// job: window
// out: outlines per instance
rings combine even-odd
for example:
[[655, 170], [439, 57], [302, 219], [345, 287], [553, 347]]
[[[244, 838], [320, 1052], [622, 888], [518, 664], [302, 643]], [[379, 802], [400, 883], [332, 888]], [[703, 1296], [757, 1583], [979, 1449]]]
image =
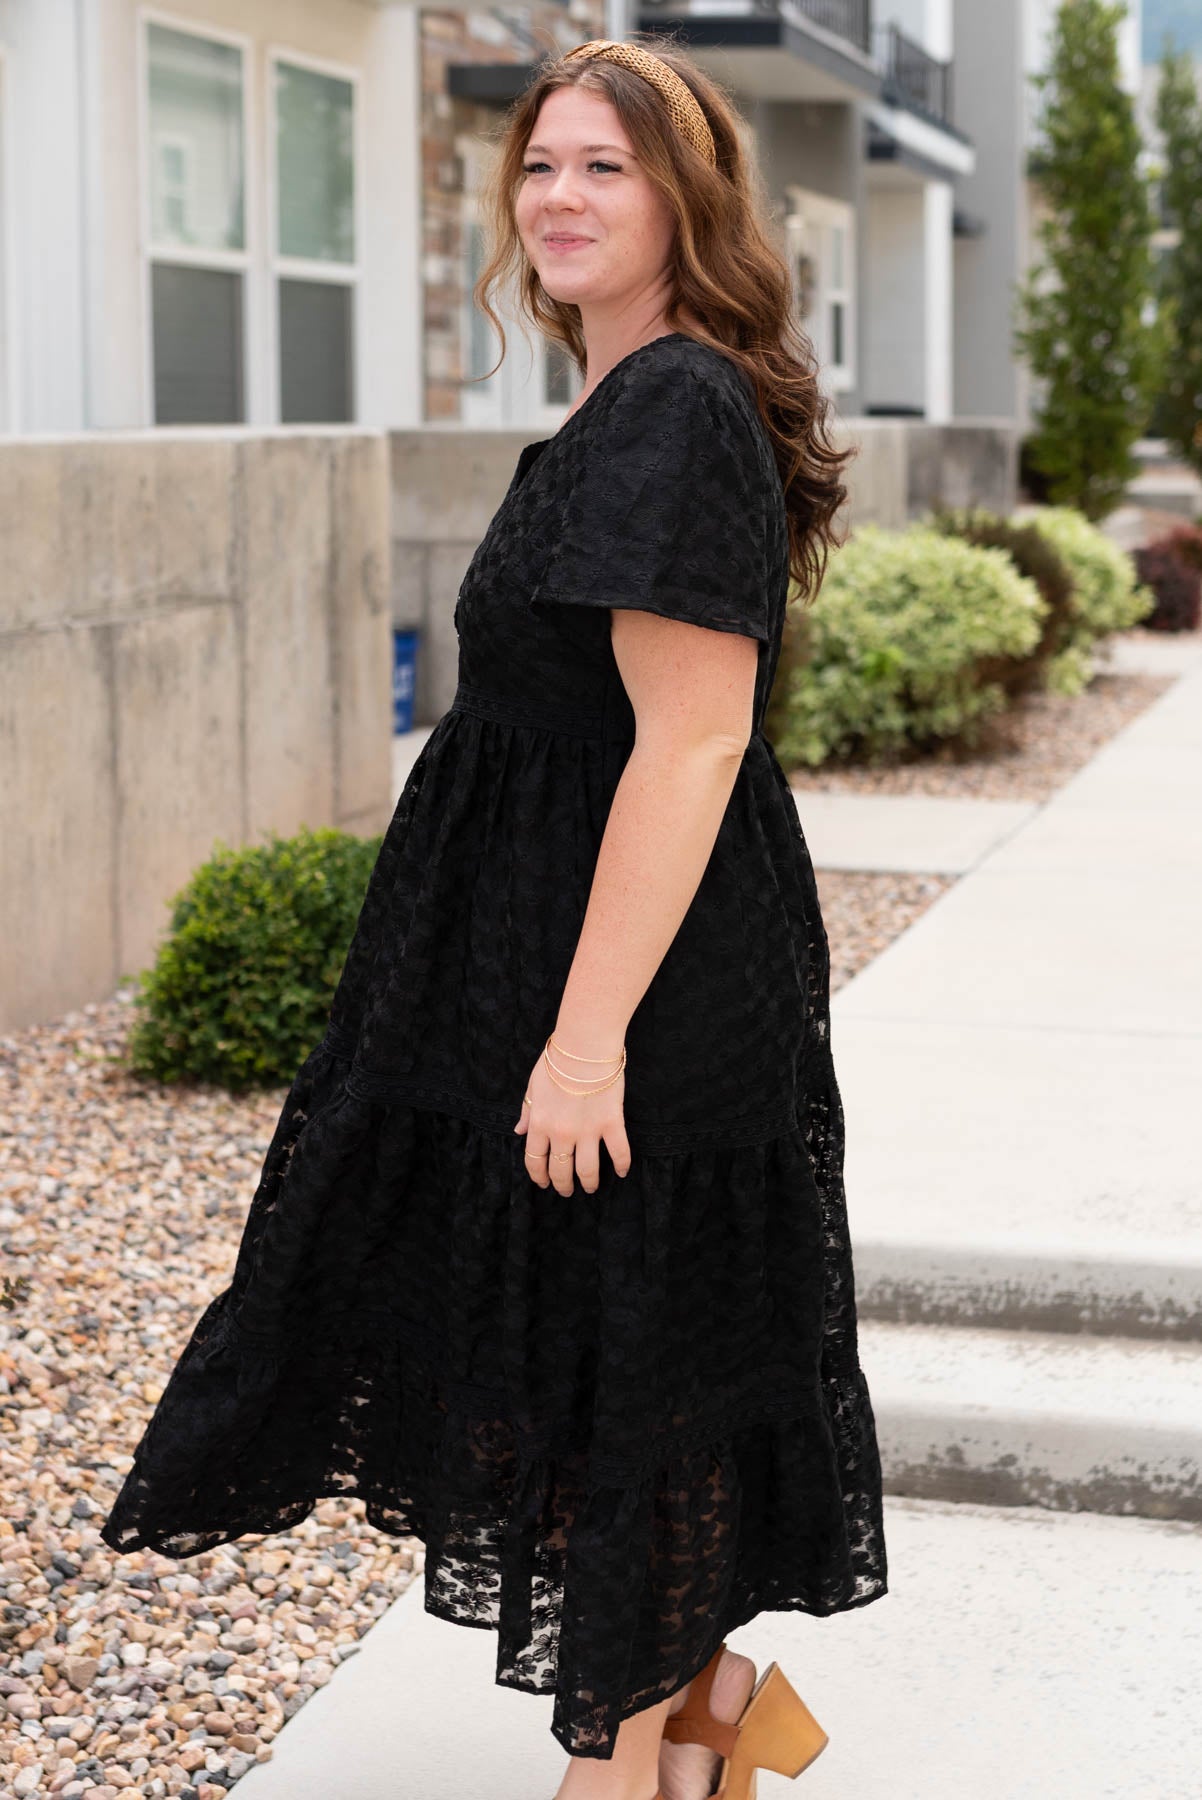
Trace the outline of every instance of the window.
[[544, 383], [544, 402], [548, 407], [567, 410], [578, 390], [574, 366], [564, 349], [556, 343], [548, 343], [544, 346], [543, 361]]
[[246, 145], [244, 51], [239, 42], [185, 30], [148, 17], [145, 26], [145, 169], [147, 173], [147, 243], [153, 419], [156, 424], [240, 423], [245, 421], [245, 288], [248, 259], [245, 191]]
[[355, 323], [357, 288], [356, 159], [356, 90], [353, 76], [280, 56], [272, 58], [271, 73], [275, 139], [274, 188], [274, 263], [277, 299], [279, 418], [284, 423], [351, 422], [355, 416]]
[[788, 189], [790, 210], [785, 220], [786, 248], [794, 284], [794, 303], [800, 320], [811, 338], [829, 389], [833, 392], [849, 390], [855, 384], [855, 213], [851, 205], [798, 188]]

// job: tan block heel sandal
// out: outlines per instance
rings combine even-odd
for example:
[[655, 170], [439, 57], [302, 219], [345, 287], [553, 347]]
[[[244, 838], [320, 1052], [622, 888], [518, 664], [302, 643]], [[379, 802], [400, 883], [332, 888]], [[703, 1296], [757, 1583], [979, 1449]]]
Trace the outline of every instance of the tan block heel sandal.
[[816, 1759], [830, 1739], [774, 1660], [760, 1676], [738, 1721], [732, 1724], [715, 1719], [709, 1709], [709, 1694], [724, 1644], [693, 1681], [684, 1705], [666, 1720], [663, 1735], [665, 1742], [703, 1744], [723, 1757], [717, 1790], [710, 1800], [756, 1800], [757, 1771], [762, 1768], [793, 1779]]

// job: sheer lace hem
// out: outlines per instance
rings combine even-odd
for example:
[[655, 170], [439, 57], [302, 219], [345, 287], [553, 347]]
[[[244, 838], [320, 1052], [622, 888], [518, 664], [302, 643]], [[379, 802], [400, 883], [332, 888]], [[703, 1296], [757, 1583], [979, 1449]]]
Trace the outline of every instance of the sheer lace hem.
[[[425, 1607], [448, 1622], [498, 1631], [498, 1684], [554, 1698], [551, 1731], [570, 1754], [609, 1758], [620, 1721], [677, 1691], [706, 1661], [722, 1637], [764, 1610], [797, 1610], [823, 1617], [866, 1604], [888, 1592], [872, 1410], [858, 1366], [825, 1377], [806, 1407], [751, 1403], [739, 1423], [699, 1422], [660, 1463], [620, 1486], [607, 1483], [586, 1450], [565, 1445], [529, 1456], [510, 1420], [464, 1409], [462, 1392], [451, 1399], [411, 1353], [323, 1349], [290, 1364], [242, 1344], [235, 1329], [199, 1330], [172, 1381], [185, 1387], [204, 1370], [205, 1412], [185, 1408], [177, 1391], [172, 1429], [149, 1433], [102, 1535], [119, 1552], [146, 1547], [183, 1558], [248, 1535], [292, 1530], [322, 1497], [360, 1498], [373, 1528], [426, 1544]], [[288, 1397], [317, 1396], [318, 1411]]]
[[497, 1682], [555, 1698], [551, 1730], [569, 1753], [610, 1758], [619, 1722], [683, 1686], [726, 1632], [763, 1610], [846, 1611], [888, 1591], [875, 1420], [859, 1359], [834, 1104], [813, 1105], [803, 1128], [767, 1143], [636, 1158], [630, 1175], [568, 1205], [528, 1180], [518, 1139], [443, 1113], [362, 1099], [347, 1090], [345, 1061], [319, 1046], [298, 1072], [268, 1150], [229, 1288], [208, 1305], [177, 1362], [101, 1535], [117, 1552], [146, 1547], [184, 1558], [240, 1537], [290, 1530], [324, 1496], [359, 1497], [376, 1529], [426, 1543], [426, 1605], [445, 1619], [498, 1630]]

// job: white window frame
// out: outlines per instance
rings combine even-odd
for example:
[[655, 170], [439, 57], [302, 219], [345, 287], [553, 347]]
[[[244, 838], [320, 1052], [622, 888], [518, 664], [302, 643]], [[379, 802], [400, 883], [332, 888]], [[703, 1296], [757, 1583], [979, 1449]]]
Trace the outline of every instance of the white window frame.
[[0, 435], [15, 435], [20, 425], [18, 382], [16, 275], [14, 253], [14, 229], [11, 174], [14, 166], [10, 71], [5, 44], [0, 43], [0, 276], [0, 339], [4, 347], [3, 365], [0, 369]]
[[[156, 262], [219, 271], [237, 271], [242, 275], [242, 382], [244, 423], [256, 423], [255, 351], [251, 323], [253, 316], [251, 285], [257, 250], [254, 199], [257, 181], [253, 109], [254, 69], [254, 43], [248, 36], [150, 6], [141, 6], [137, 13], [138, 149], [140, 196], [140, 254], [142, 263], [143, 343], [143, 377], [142, 414], [144, 425], [155, 427], [152, 267]], [[242, 56], [243, 250], [190, 250], [179, 245], [157, 249], [152, 241], [150, 108], [149, 99], [149, 27], [154, 24], [238, 49]]]
[[[472, 228], [481, 225], [480, 211], [474, 179], [473, 160], [463, 146], [458, 145], [465, 172], [465, 184], [460, 207], [461, 247], [458, 263], [461, 297], [459, 320], [461, 367], [466, 367], [477, 313], [472, 296], [472, 268], [469, 250]], [[460, 389], [460, 418], [450, 424], [498, 428], [505, 424], [505, 366], [503, 362], [486, 380], [474, 378], [469, 368]], [[485, 314], [481, 319], [495, 351], [495, 329]]]
[[[362, 72], [355, 68], [309, 55], [280, 44], [270, 44], [266, 54], [266, 131], [268, 259], [271, 299], [267, 337], [269, 370], [268, 387], [271, 418], [278, 424], [281, 419], [280, 349], [280, 282], [285, 279], [320, 281], [350, 289], [351, 345], [353, 382], [351, 423], [358, 422], [363, 413], [362, 294], [362, 264], [366, 218], [365, 195], [365, 134], [362, 98]], [[353, 221], [355, 259], [349, 264], [281, 255], [278, 248], [279, 221], [278, 124], [276, 101], [276, 71], [280, 62], [349, 83], [352, 97]]]
[[[831, 393], [847, 392], [856, 386], [857, 294], [856, 248], [856, 209], [852, 204], [791, 184], [786, 188], [787, 208], [784, 225], [788, 263], [794, 284], [794, 305], [803, 328], [812, 340], [821, 365], [823, 380]], [[803, 250], [811, 256], [817, 275], [812, 315], [801, 317], [795, 278], [796, 258]], [[843, 307], [844, 359], [837, 364], [832, 359], [831, 308], [837, 304]], [[843, 282], [837, 285], [833, 279], [831, 241], [834, 230], [842, 230], [844, 245]]]

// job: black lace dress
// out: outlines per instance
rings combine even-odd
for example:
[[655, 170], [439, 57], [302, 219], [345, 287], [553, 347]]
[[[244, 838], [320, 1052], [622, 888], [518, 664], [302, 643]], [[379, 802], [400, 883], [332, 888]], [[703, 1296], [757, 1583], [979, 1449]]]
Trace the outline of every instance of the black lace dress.
[[[459, 686], [407, 779], [374, 868], [324, 1035], [296, 1073], [266, 1155], [229, 1288], [209, 1303], [177, 1363], [102, 1533], [109, 1546], [186, 1556], [247, 1534], [289, 1530], [325, 1495], [360, 1496], [375, 1527], [426, 1541], [425, 1605], [442, 1618], [498, 1631], [497, 1682], [554, 1697], [552, 1733], [571, 1753], [610, 1758], [619, 1721], [679, 1690], [728, 1633], [766, 1608], [832, 1615], [887, 1592], [879, 1458], [872, 1407], [858, 1355], [853, 1268], [842, 1179], [843, 1119], [830, 1051], [828, 949], [810, 860], [787, 781], [760, 727], [778, 656], [787, 586], [785, 515], [773, 452], [745, 376], [720, 352], [673, 332], [622, 358], [552, 438], [527, 445], [458, 594]], [[599, 1191], [566, 1198], [531, 1181], [516, 1126], [527, 1079], [555, 1018], [580, 931], [609, 806], [634, 740], [634, 718], [611, 648], [609, 607], [636, 607], [759, 640], [754, 732], [695, 898], [628, 1026], [625, 1113], [633, 1165], [620, 1179], [603, 1144]]]

